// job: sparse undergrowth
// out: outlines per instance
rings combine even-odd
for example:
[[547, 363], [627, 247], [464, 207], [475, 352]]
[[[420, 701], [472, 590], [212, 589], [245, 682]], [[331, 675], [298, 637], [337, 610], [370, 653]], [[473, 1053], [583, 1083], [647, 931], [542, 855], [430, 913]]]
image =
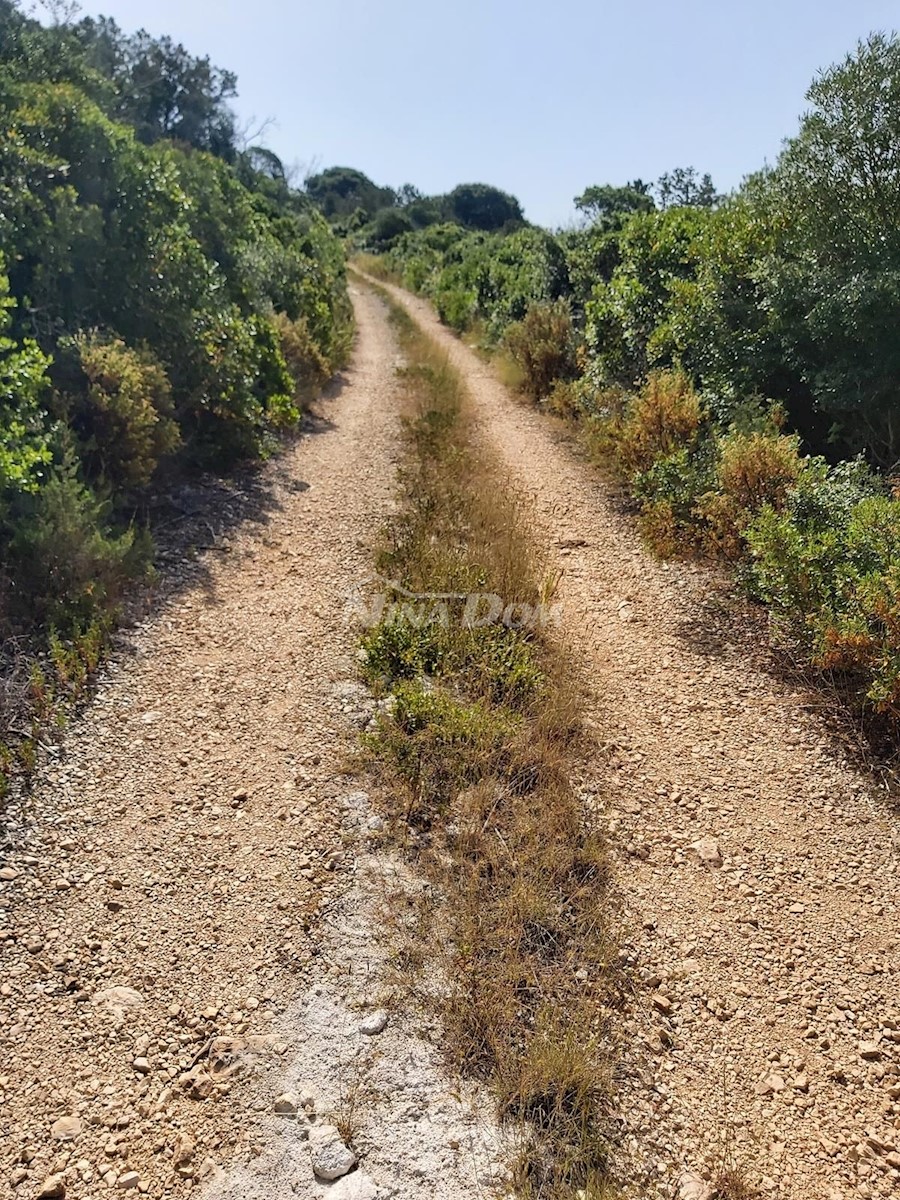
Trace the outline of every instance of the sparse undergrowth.
[[[612, 1070], [605, 1014], [613, 996], [604, 846], [585, 824], [569, 778], [580, 744], [579, 698], [571, 662], [540, 624], [551, 598], [544, 565], [524, 532], [520, 508], [469, 436], [464, 388], [445, 357], [399, 308], [391, 313], [408, 362], [401, 375], [408, 397], [409, 462], [402, 476], [403, 507], [387, 532], [379, 570], [404, 589], [363, 638], [364, 671], [372, 687], [387, 700], [379, 729], [366, 740], [391, 785], [397, 825], [445, 899], [449, 990], [440, 998], [448, 1046], [458, 1068], [490, 1084], [501, 1119], [516, 1129], [517, 1156], [512, 1168], [517, 1194], [530, 1200], [612, 1196], [608, 1149]], [[463, 599], [410, 601], [409, 593], [459, 597], [476, 592], [500, 597], [509, 623], [467, 624]], [[535, 619], [518, 629], [509, 618], [531, 613]]]

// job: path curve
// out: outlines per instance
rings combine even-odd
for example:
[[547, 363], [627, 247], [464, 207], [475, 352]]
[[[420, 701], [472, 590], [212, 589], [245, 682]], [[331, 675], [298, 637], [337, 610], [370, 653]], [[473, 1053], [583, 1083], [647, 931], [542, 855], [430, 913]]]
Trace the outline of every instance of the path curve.
[[481, 359], [440, 324], [427, 303], [396, 288], [388, 290], [443, 347], [470, 387], [482, 435], [503, 462], [513, 484], [533, 497], [537, 536], [554, 548], [567, 633], [585, 661], [596, 689], [594, 720], [609, 752], [595, 789], [597, 818], [615, 831], [628, 958], [642, 985], [626, 1031], [630, 1047], [621, 1111], [629, 1129], [624, 1147], [644, 1171], [644, 1187], [664, 1198], [691, 1187], [684, 1171], [715, 1172], [742, 1165], [766, 1197], [820, 1200], [896, 1195], [900, 1184], [900, 837], [882, 794], [844, 758], [802, 696], [751, 663], [739, 636], [712, 649], [694, 631], [711, 575], [703, 569], [659, 564], [642, 549], [631, 522], [615, 512], [596, 472], [575, 454], [548, 419], [509, 394]]

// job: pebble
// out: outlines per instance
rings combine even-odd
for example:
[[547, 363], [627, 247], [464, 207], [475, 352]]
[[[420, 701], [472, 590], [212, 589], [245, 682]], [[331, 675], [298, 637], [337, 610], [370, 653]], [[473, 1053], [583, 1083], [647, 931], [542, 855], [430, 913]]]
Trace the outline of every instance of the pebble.
[[684, 1171], [679, 1179], [678, 1186], [679, 1200], [712, 1200], [716, 1193], [714, 1188], [693, 1171]]
[[139, 1173], [135, 1171], [130, 1171], [122, 1174], [117, 1181], [117, 1187], [124, 1189], [132, 1189], [138, 1186], [140, 1179]]
[[122, 985], [115, 985], [96, 992], [92, 998], [92, 1004], [99, 1006], [104, 1006], [117, 1015], [122, 1015], [128, 1010], [142, 1006], [145, 1002], [142, 994], [134, 988]]
[[57, 1140], [66, 1141], [75, 1139], [82, 1132], [82, 1122], [77, 1116], [64, 1116], [57, 1119], [51, 1127], [51, 1136]]
[[46, 1177], [37, 1194], [37, 1200], [61, 1200], [66, 1194], [66, 1187], [64, 1178], [62, 1174], [54, 1174]]
[[359, 1028], [360, 1033], [367, 1036], [374, 1036], [381, 1033], [385, 1028], [388, 1022], [388, 1012], [383, 1009], [379, 1009], [367, 1015], [360, 1023]]
[[722, 867], [723, 861], [717, 840], [711, 836], [704, 836], [695, 842], [689, 847], [688, 854], [696, 863], [711, 867]]
[[274, 1110], [277, 1114], [289, 1116], [296, 1116], [300, 1108], [300, 1102], [298, 1096], [293, 1093], [284, 1093], [275, 1100], [274, 1106]]
[[353, 1152], [344, 1144], [336, 1127], [329, 1125], [323, 1125], [313, 1128], [311, 1152], [312, 1168], [318, 1178], [329, 1181], [338, 1179], [346, 1174], [356, 1165], [357, 1159]]
[[346, 1175], [337, 1182], [328, 1190], [328, 1200], [376, 1200], [378, 1194], [378, 1187], [373, 1179], [361, 1171]]

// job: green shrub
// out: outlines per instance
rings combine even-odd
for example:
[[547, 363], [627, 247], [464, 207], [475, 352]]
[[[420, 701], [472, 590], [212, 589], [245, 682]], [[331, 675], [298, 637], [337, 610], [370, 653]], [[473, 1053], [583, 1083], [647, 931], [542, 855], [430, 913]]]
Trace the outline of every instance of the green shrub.
[[117, 533], [110, 524], [110, 503], [97, 497], [80, 479], [77, 459], [70, 447], [36, 492], [21, 496], [7, 517], [9, 532], [8, 565], [14, 585], [10, 599], [14, 616], [29, 627], [38, 624], [68, 630], [78, 625], [86, 626], [117, 601], [126, 582], [145, 567], [150, 551], [148, 540], [131, 529]]
[[331, 374], [331, 367], [321, 348], [311, 334], [306, 319], [302, 317], [292, 322], [286, 314], [280, 313], [273, 316], [273, 322], [278, 338], [280, 351], [296, 386], [296, 395], [301, 402], [310, 399], [319, 391]]
[[574, 333], [570, 308], [565, 300], [531, 305], [524, 319], [509, 326], [504, 339], [506, 348], [523, 371], [523, 390], [535, 400], [548, 397], [556, 382], [571, 380], [577, 372]]
[[463, 700], [437, 686], [418, 681], [402, 680], [392, 689], [392, 708], [389, 715], [381, 716], [379, 731], [368, 736], [369, 743], [409, 783], [415, 796], [426, 796], [439, 803], [447, 800], [453, 788], [476, 782], [497, 769], [517, 726], [511, 714], [478, 700]]
[[79, 335], [72, 342], [87, 383], [86, 395], [75, 400], [73, 417], [81, 426], [85, 460], [93, 466], [92, 474], [102, 479], [117, 492], [149, 484], [161, 458], [180, 446], [180, 433], [172, 415], [171, 389], [165, 371], [150, 351], [130, 349], [121, 339], [92, 332]]
[[714, 488], [698, 500], [696, 514], [706, 524], [705, 535], [708, 548], [728, 559], [736, 560], [743, 557], [745, 549], [744, 534], [753, 517], [766, 505], [776, 512], [783, 509], [803, 470], [803, 462], [799, 453], [799, 439], [773, 433], [754, 432], [750, 433], [732, 433], [718, 440]]
[[435, 302], [439, 316], [442, 322], [458, 333], [466, 332], [476, 312], [476, 298], [474, 293], [460, 289], [450, 289], [437, 292], [435, 296]]
[[900, 714], [900, 500], [876, 492], [877, 485], [860, 464], [845, 464], [832, 472], [818, 459], [802, 479], [782, 512], [765, 505], [745, 533], [751, 554], [750, 583], [756, 595], [770, 605], [780, 624], [803, 646], [815, 666], [850, 676], [870, 705], [897, 718]]
[[658, 461], [667, 459], [681, 452], [690, 453], [697, 445], [705, 415], [701, 402], [688, 377], [680, 371], [658, 371], [650, 374], [645, 385], [637, 395], [620, 401], [618, 395], [610, 408], [596, 418], [593, 424], [592, 441], [596, 452], [604, 455], [631, 481], [650, 471]]

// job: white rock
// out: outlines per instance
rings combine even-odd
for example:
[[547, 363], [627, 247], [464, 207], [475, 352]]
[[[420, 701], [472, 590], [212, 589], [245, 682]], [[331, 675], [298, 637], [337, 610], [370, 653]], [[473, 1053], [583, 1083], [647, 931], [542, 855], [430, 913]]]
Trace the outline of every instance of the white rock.
[[347, 1174], [357, 1162], [356, 1156], [343, 1142], [337, 1129], [331, 1125], [314, 1126], [311, 1132], [311, 1153], [312, 1167], [316, 1176], [325, 1180], [335, 1180]]
[[104, 1007], [118, 1016], [124, 1015], [125, 1011], [139, 1007], [145, 1002], [142, 994], [133, 988], [122, 985], [117, 985], [97, 991], [92, 998], [92, 1004]]
[[679, 1178], [679, 1200], [711, 1200], [715, 1193], [715, 1189], [694, 1172], [685, 1170]]
[[300, 1106], [299, 1098], [293, 1093], [284, 1093], [275, 1100], [274, 1111], [278, 1114], [288, 1116], [296, 1116]]
[[46, 1178], [37, 1194], [38, 1200], [61, 1200], [66, 1194], [66, 1186], [63, 1174], [55, 1174]]
[[63, 1116], [56, 1120], [51, 1127], [51, 1136], [58, 1140], [66, 1141], [75, 1139], [81, 1133], [82, 1127], [82, 1122], [77, 1116]]
[[721, 867], [723, 862], [718, 843], [713, 836], [704, 836], [690, 846], [688, 850], [688, 856], [696, 863], [711, 867]]
[[366, 1016], [361, 1022], [359, 1026], [359, 1032], [367, 1036], [373, 1036], [381, 1033], [385, 1028], [388, 1022], [388, 1014], [386, 1010], [382, 1009], [378, 1009]]
[[378, 1193], [378, 1188], [374, 1180], [363, 1172], [358, 1171], [343, 1177], [328, 1191], [328, 1200], [376, 1200]]

